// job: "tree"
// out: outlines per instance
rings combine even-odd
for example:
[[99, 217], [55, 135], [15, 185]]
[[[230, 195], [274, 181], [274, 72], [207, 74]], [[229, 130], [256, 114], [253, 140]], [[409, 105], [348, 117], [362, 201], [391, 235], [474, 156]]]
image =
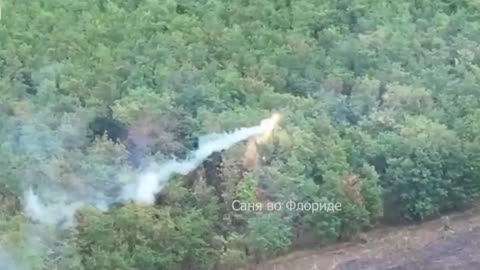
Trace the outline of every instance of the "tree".
[[262, 260], [271, 256], [278, 255], [287, 250], [291, 243], [291, 237], [292, 237], [290, 224], [283, 219], [280, 213], [273, 212], [271, 213], [266, 213], [253, 218], [249, 220], [248, 228], [250, 233], [250, 242], [254, 247], [255, 260]]
[[384, 134], [382, 139], [387, 162], [387, 166], [384, 184], [388, 196], [394, 200], [395, 204], [406, 218], [414, 220], [420, 220], [438, 213], [443, 210], [461, 207], [472, 194], [472, 189], [468, 183], [473, 183], [472, 175], [467, 173], [465, 166], [468, 157], [457, 135], [445, 126], [434, 122], [424, 117], [407, 118], [406, 123], [397, 132]]

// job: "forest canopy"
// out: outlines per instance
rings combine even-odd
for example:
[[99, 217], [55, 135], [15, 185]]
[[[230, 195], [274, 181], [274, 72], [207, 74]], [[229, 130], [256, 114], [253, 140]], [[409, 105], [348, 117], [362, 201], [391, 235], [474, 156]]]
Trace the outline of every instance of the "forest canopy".
[[[3, 0], [0, 24], [0, 269], [34, 269], [88, 270], [233, 269], [278, 256], [301, 246], [328, 244], [348, 239], [380, 222], [422, 221], [452, 210], [460, 210], [479, 200], [480, 187], [480, 2], [475, 0], [452, 1], [294, 0], [235, 1], [199, 0], [38, 0]], [[119, 195], [118, 185], [126, 185], [150, 163], [162, 163], [174, 156], [182, 159], [198, 148], [201, 135], [255, 125], [277, 111], [283, 118], [269, 140], [261, 144], [248, 140], [209, 157], [193, 173], [171, 176], [151, 206], [128, 201], [101, 207], [94, 203]], [[75, 213], [73, 225], [63, 226], [65, 220], [46, 225], [32, 220], [25, 208], [25, 197], [30, 188], [48, 202], [91, 201]], [[284, 202], [288, 200], [342, 204], [342, 211], [233, 211], [232, 204], [235, 200], [250, 203]]]

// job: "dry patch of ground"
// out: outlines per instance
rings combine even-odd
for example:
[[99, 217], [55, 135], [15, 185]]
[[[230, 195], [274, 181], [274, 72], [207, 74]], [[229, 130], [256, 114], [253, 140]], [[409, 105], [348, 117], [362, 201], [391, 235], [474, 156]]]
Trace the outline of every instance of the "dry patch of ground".
[[478, 207], [465, 212], [449, 216], [449, 229], [445, 230], [445, 221], [441, 219], [427, 222], [420, 225], [414, 225], [406, 227], [396, 227], [380, 228], [367, 233], [367, 243], [344, 243], [321, 249], [295, 252], [291, 254], [251, 268], [253, 270], [365, 270], [462, 270], [480, 270], [480, 209]]

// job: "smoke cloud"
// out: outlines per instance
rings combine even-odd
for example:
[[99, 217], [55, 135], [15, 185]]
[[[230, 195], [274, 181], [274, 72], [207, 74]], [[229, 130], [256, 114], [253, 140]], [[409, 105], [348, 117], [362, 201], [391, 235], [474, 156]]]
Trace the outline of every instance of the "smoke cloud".
[[25, 212], [34, 222], [38, 222], [42, 224], [49, 225], [59, 225], [63, 227], [68, 227], [73, 225], [74, 215], [77, 209], [79, 209], [83, 204], [83, 202], [75, 202], [70, 204], [63, 202], [52, 204], [47, 205], [41, 202], [38, 196], [33, 193], [32, 189], [29, 189], [25, 195]]
[[183, 161], [171, 160], [159, 166], [155, 165], [140, 175], [136, 188], [132, 191], [131, 185], [125, 192], [126, 198], [132, 199], [140, 203], [153, 204], [155, 199], [155, 194], [161, 191], [168, 179], [174, 174], [186, 175], [196, 168], [207, 158], [213, 153], [227, 149], [231, 147], [235, 144], [254, 136], [271, 132], [278, 122], [278, 115], [275, 115], [270, 118], [264, 120], [257, 126], [241, 128], [228, 133], [215, 133], [204, 136], [199, 139], [199, 148], [188, 156], [190, 157]]
[[[19, 192], [23, 192], [23, 205], [25, 213], [35, 223], [34, 228], [43, 228], [39, 224], [65, 229], [74, 225], [76, 211], [84, 205], [91, 205], [102, 211], [106, 211], [112, 203], [133, 200], [138, 203], [153, 204], [156, 194], [162, 190], [172, 175], [176, 174], [185, 175], [191, 172], [213, 153], [225, 150], [240, 142], [254, 137], [261, 138], [268, 137], [279, 121], [279, 115], [275, 114], [270, 118], [263, 120], [259, 125], [240, 128], [230, 132], [210, 134], [199, 138], [198, 149], [190, 153], [185, 160], [172, 159], [160, 164], [151, 165], [148, 169], [137, 173], [123, 163], [110, 156], [103, 157], [93, 149], [91, 154], [87, 155], [80, 151], [75, 152], [69, 160], [65, 152], [88, 145], [85, 133], [86, 128], [81, 119], [87, 119], [90, 114], [87, 110], [76, 109], [76, 99], [58, 101], [49, 89], [62, 66], [53, 66], [33, 74], [38, 91], [34, 100], [19, 107], [13, 116], [1, 115], [3, 124], [2, 129], [6, 135], [6, 154], [28, 157], [32, 165], [18, 170], [19, 179], [24, 179], [13, 183]], [[15, 262], [6, 249], [0, 246], [0, 270], [20, 270], [21, 261]], [[53, 108], [60, 104], [68, 110], [60, 120], [52, 116]], [[34, 235], [43, 236], [43, 234], [32, 230], [30, 237], [32, 240]], [[77, 163], [73, 162], [87, 156], [91, 158]], [[44, 239], [40, 239], [41, 245], [49, 246]], [[42, 105], [50, 104], [48, 108]]]
[[69, 194], [65, 192], [55, 192], [51, 191], [50, 197], [56, 197], [53, 203], [45, 204], [30, 188], [24, 195], [25, 206], [25, 211], [30, 218], [34, 221], [42, 224], [59, 226], [65, 228], [73, 225], [75, 212], [84, 205], [89, 204], [103, 211], [107, 210], [109, 204], [120, 201], [133, 200], [139, 203], [149, 204], [153, 204], [155, 199], [155, 194], [161, 191], [171, 176], [175, 174], [186, 175], [195, 169], [207, 158], [213, 153], [227, 149], [237, 143], [255, 136], [264, 135], [271, 132], [278, 122], [278, 116], [276, 115], [264, 120], [257, 126], [240, 128], [231, 132], [210, 134], [199, 138], [199, 146], [197, 150], [189, 154], [187, 159], [181, 161], [174, 159], [165, 162], [159, 165], [155, 164], [139, 174], [135, 183], [126, 184], [118, 180], [117, 183], [122, 192], [120, 196], [115, 197], [98, 194], [98, 191], [87, 198], [75, 198], [75, 194]]
[[[69, 164], [70, 160], [56, 159], [63, 156], [63, 149], [80, 145], [83, 135], [78, 133], [76, 128], [79, 124], [71, 121], [78, 118], [83, 112], [75, 112], [54, 127], [49, 126], [35, 119], [12, 117], [4, 124], [10, 130], [8, 140], [11, 146], [10, 153], [24, 155], [30, 157], [32, 161], [32, 166], [22, 171], [24, 182], [19, 182], [18, 190], [23, 192], [23, 206], [25, 214], [34, 222], [33, 231], [28, 232], [28, 238], [32, 239], [36, 236], [43, 236], [37, 240], [39, 246], [52, 246], [41, 231], [42, 225], [52, 226], [58, 229], [65, 229], [75, 225], [75, 214], [80, 207], [87, 205], [93, 206], [101, 211], [105, 211], [114, 203], [132, 200], [138, 203], [153, 204], [157, 193], [161, 191], [173, 174], [187, 175], [196, 168], [213, 153], [225, 150], [242, 141], [255, 137], [259, 138], [269, 134], [277, 124], [279, 117], [275, 115], [262, 121], [256, 126], [239, 128], [230, 132], [209, 134], [199, 138], [198, 149], [190, 153], [185, 160], [172, 159], [159, 164], [154, 164], [142, 171], [136, 172], [126, 167], [124, 163], [109, 162], [109, 156], [104, 159], [98, 157], [81, 163], [81, 167], [72, 169], [76, 178], [61, 184], [62, 180], [66, 180], [60, 172], [62, 162]], [[21, 260], [15, 261], [7, 249], [0, 247], [0, 270], [25, 270], [30, 268], [24, 266]], [[39, 109], [39, 118], [48, 117], [48, 111]], [[54, 233], [48, 236], [53, 239], [57, 237]], [[77, 136], [76, 140], [68, 140], [72, 136]], [[32, 246], [33, 242], [29, 242], [27, 246]], [[83, 156], [77, 152], [79, 159]]]
[[24, 269], [19, 267], [8, 253], [0, 246], [0, 269], [3, 270], [17, 270]]

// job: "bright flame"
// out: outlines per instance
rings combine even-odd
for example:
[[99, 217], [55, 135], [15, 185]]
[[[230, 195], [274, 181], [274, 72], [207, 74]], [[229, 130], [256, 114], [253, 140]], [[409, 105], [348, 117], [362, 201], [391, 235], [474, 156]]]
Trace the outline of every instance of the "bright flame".
[[271, 138], [273, 131], [277, 126], [281, 119], [281, 118], [280, 114], [276, 113], [274, 113], [270, 118], [263, 120], [260, 124], [260, 125], [264, 131], [263, 133], [256, 138], [257, 143], [261, 144], [266, 142]]
[[257, 165], [258, 161], [258, 150], [257, 145], [265, 143], [272, 137], [273, 131], [281, 120], [280, 114], [274, 113], [270, 118], [263, 120], [260, 124], [262, 131], [260, 134], [255, 137], [250, 139], [247, 144], [244, 156], [244, 164], [245, 168], [251, 169], [255, 169]]

